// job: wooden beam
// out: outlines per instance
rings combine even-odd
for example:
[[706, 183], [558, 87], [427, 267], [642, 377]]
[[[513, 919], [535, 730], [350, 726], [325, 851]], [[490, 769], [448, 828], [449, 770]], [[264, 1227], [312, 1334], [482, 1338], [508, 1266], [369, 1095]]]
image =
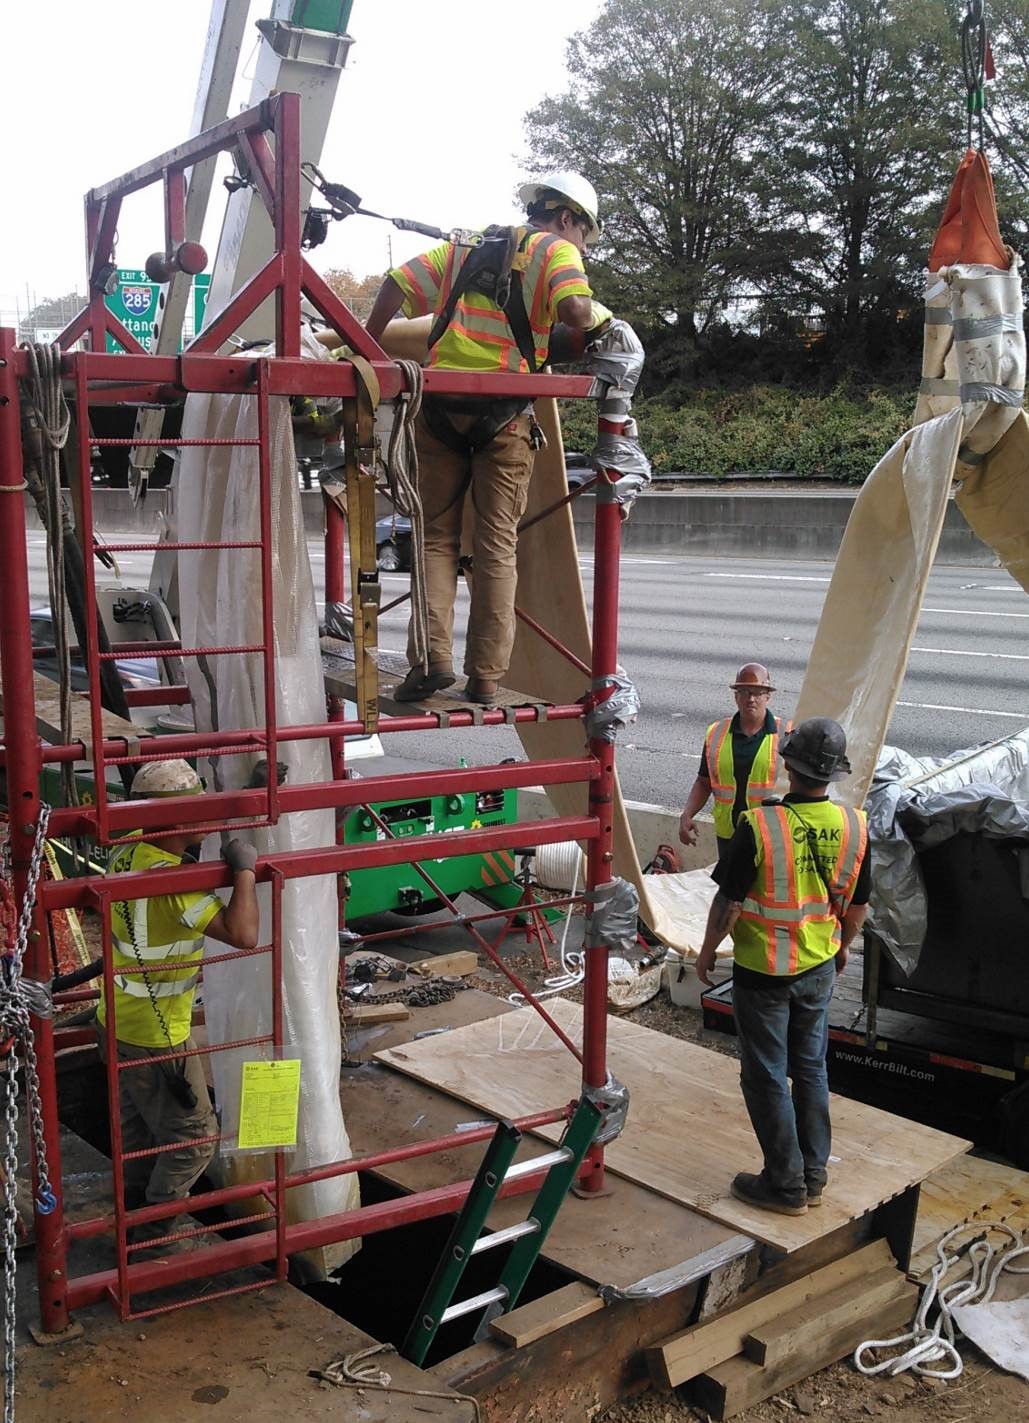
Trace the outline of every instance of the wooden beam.
[[399, 1002], [380, 1003], [368, 1002], [348, 1008], [344, 1016], [346, 1023], [350, 1026], [365, 1026], [410, 1019], [410, 1010], [406, 1004]]
[[755, 1329], [744, 1338], [744, 1355], [752, 1361], [767, 1367], [777, 1365], [797, 1350], [797, 1341], [813, 1333], [832, 1333], [839, 1326], [858, 1321], [876, 1318], [879, 1310], [904, 1297], [910, 1298], [910, 1287], [896, 1265], [886, 1267], [860, 1280], [850, 1281], [794, 1310], [778, 1316]]
[[859, 1317], [852, 1317], [827, 1331], [815, 1317], [808, 1321], [807, 1335], [794, 1336], [795, 1349], [775, 1365], [764, 1367], [744, 1357], [734, 1357], [693, 1379], [688, 1390], [691, 1400], [719, 1420], [726, 1419], [799, 1382], [850, 1353], [869, 1336], [885, 1337], [909, 1323], [917, 1306], [919, 1291], [917, 1286], [904, 1281], [904, 1294], [876, 1312], [863, 1311]]
[[683, 1333], [658, 1343], [647, 1350], [647, 1360], [655, 1383], [662, 1388], [672, 1388], [743, 1352], [745, 1338], [760, 1326], [804, 1305], [846, 1283], [863, 1278], [893, 1263], [893, 1257], [885, 1240], [879, 1239], [780, 1289], [766, 1293], [728, 1313], [694, 1326]]
[[409, 965], [411, 971], [422, 975], [443, 976], [466, 976], [476, 972], [479, 967], [479, 956], [471, 951], [455, 951], [450, 953], [418, 960]]

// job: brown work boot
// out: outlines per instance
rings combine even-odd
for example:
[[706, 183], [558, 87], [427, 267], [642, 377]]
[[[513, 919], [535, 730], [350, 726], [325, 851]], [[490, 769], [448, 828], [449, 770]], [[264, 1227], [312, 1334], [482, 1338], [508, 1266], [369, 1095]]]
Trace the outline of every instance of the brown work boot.
[[496, 680], [473, 676], [468, 678], [464, 694], [465, 700], [488, 706], [494, 705], [500, 688], [500, 683]]
[[421, 667], [415, 667], [410, 669], [404, 679], [395, 689], [392, 695], [393, 699], [399, 701], [422, 701], [439, 691], [452, 686], [456, 679], [452, 669], [439, 667], [426, 670]]

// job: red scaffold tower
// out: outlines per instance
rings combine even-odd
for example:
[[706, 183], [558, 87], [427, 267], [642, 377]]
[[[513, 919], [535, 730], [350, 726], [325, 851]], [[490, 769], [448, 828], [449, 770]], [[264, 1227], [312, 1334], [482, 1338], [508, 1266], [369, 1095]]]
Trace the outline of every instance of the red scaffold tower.
[[[360, 387], [354, 364], [300, 359], [301, 300], [305, 297], [374, 374], [385, 401], [404, 394], [406, 373], [373, 341], [301, 254], [300, 98], [283, 92], [86, 195], [89, 303], [59, 337], [59, 374], [73, 417], [69, 464], [77, 483], [77, 537], [83, 549], [89, 732], [68, 744], [44, 744], [36, 727], [19, 384], [30, 377], [28, 354], [10, 329], [0, 330], [0, 551], [4, 572], [0, 635], [4, 722], [2, 742], [14, 901], [20, 906], [37, 870], [43, 768], [76, 765], [94, 772], [96, 791], [91, 803], [53, 807], [45, 834], [107, 844], [129, 832], [156, 832], [174, 825], [204, 833], [240, 825], [274, 825], [284, 816], [311, 809], [362, 806], [396, 797], [588, 782], [588, 813], [534, 822], [394, 839], [386, 825], [377, 841], [265, 855], [258, 862], [257, 879], [271, 885], [271, 941], [247, 952], [271, 956], [273, 1023], [265, 1042], [271, 1050], [283, 1044], [281, 897], [286, 880], [459, 855], [578, 840], [588, 845], [586, 897], [612, 878], [613, 742], [590, 737], [578, 757], [345, 779], [343, 738], [367, 729], [363, 721], [347, 720], [338, 698], [322, 724], [283, 725], [276, 719], [269, 401], [282, 396], [340, 397], [346, 429], [355, 423]], [[95, 532], [90, 475], [90, 410], [108, 404], [168, 404], [204, 391], [256, 398], [261, 538], [256, 546], [261, 565], [262, 640], [250, 646], [196, 647], [149, 643], [100, 645], [94, 573]], [[35, 1219], [42, 1332], [59, 1335], [77, 1308], [108, 1298], [126, 1320], [148, 1314], [132, 1300], [157, 1287], [207, 1279], [263, 1263], [284, 1279], [290, 1254], [460, 1210], [472, 1184], [468, 1181], [310, 1221], [288, 1222], [284, 1196], [291, 1187], [489, 1139], [492, 1126], [291, 1173], [281, 1149], [270, 1177], [191, 1196], [190, 1209], [232, 1205], [264, 1196], [268, 1212], [243, 1219], [255, 1232], [227, 1241], [201, 1225], [195, 1248], [155, 1263], [135, 1256], [128, 1229], [174, 1216], [181, 1203], [125, 1210], [122, 1191], [124, 1161], [119, 1114], [119, 1074], [132, 1063], [117, 1059], [113, 1014], [107, 1014], [107, 1058], [114, 1210], [81, 1221], [65, 1219], [59, 1144], [56, 1054], [60, 1047], [93, 1040], [92, 1032], [33, 1016], [46, 1159], [34, 1161], [34, 1181], [54, 1194]], [[149, 355], [107, 308], [103, 299], [123, 200], [151, 185], [162, 185], [169, 258], [185, 243], [186, 174], [195, 164], [225, 151], [234, 155], [260, 195], [274, 228], [274, 254], [178, 356]], [[176, 659], [257, 653], [263, 658], [264, 726], [164, 734], [155, 751], [131, 737], [104, 734], [100, 668], [117, 656], [155, 656]], [[119, 801], [108, 796], [106, 770], [170, 757], [209, 758], [259, 752], [272, 768], [283, 743], [316, 739], [330, 743], [334, 777], [322, 783], [288, 784], [204, 793], [188, 800]], [[592, 661], [588, 668], [543, 629], [538, 630], [590, 679], [584, 698], [574, 704], [448, 712], [450, 728], [587, 717], [616, 671], [620, 518], [611, 472], [597, 474]], [[49, 980], [48, 916], [58, 910], [92, 908], [101, 914], [106, 998], [114, 996], [109, 905], [114, 901], [229, 886], [232, 872], [218, 860], [125, 875], [39, 880], [25, 951], [25, 978]], [[588, 375], [466, 373], [425, 369], [424, 392], [501, 397], [586, 397], [600, 393]], [[581, 1062], [583, 1089], [605, 1088], [608, 949], [591, 941], [588, 918], [585, 953], [584, 1034], [581, 1052], [530, 993], [528, 998]], [[220, 352], [240, 322], [271, 297], [275, 311], [274, 353]], [[345, 519], [326, 501], [326, 598], [343, 601]], [[114, 1239], [117, 1264], [98, 1273], [69, 1276], [69, 1245], [101, 1234]], [[445, 718], [428, 710], [379, 718], [378, 733], [433, 731]], [[603, 1146], [594, 1145], [579, 1170], [579, 1189], [599, 1193], [604, 1183]], [[570, 1118], [569, 1104], [544, 1104], [514, 1125], [528, 1130]], [[129, 706], [190, 699], [181, 685], [126, 693]], [[461, 920], [481, 950], [511, 976], [471, 915]], [[546, 1175], [542, 1167], [503, 1186], [503, 1195], [532, 1191]], [[105, 545], [109, 552], [153, 550], [157, 544], [138, 541]], [[248, 1045], [214, 1042], [197, 1052], [217, 1052]], [[207, 957], [205, 966], [243, 956], [228, 952]], [[109, 334], [124, 349], [105, 351]], [[448, 897], [419, 869], [444, 904]]]

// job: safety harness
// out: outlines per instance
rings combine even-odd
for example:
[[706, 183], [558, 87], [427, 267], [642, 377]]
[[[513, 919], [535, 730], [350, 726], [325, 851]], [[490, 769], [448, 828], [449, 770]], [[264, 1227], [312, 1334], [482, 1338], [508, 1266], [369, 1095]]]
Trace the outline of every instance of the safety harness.
[[[490, 226], [483, 232], [483, 241], [468, 251], [444, 304], [435, 317], [427, 342], [430, 352], [450, 327], [460, 298], [469, 290], [484, 294], [504, 312], [521, 356], [531, 373], [538, 371], [535, 344], [525, 304], [521, 273], [512, 264], [534, 230], [527, 230], [519, 241], [517, 227]], [[437, 395], [423, 398], [422, 411], [429, 429], [436, 438], [460, 454], [471, 455], [488, 445], [502, 428], [532, 404], [519, 397], [500, 399]], [[449, 416], [474, 416], [471, 424], [464, 430], [456, 429]]]

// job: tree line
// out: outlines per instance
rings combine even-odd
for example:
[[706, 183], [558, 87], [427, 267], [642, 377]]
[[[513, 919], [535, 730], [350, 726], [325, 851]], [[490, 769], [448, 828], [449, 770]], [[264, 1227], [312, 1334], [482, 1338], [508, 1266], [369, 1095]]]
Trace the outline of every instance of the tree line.
[[[965, 6], [953, 0], [607, 0], [595, 21], [567, 43], [567, 90], [545, 100], [525, 118], [531, 168], [575, 168], [587, 173], [599, 191], [606, 231], [591, 255], [590, 271], [598, 296], [637, 325], [648, 345], [648, 386], [666, 393], [699, 382], [797, 379], [830, 386], [848, 372], [884, 378], [907, 368], [920, 343], [924, 261], [967, 137], [967, 107], [958, 34]], [[996, 78], [988, 87], [987, 152], [994, 172], [1003, 235], [1017, 250], [1029, 230], [1029, 0], [987, 0]]]

